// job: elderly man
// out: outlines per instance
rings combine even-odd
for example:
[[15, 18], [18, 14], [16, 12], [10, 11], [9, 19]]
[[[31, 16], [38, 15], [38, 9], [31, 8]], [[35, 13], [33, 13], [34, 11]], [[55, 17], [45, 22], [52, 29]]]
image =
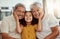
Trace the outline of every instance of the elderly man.
[[16, 32], [16, 16], [18, 16], [19, 20], [24, 18], [25, 8], [23, 4], [18, 3], [14, 8], [13, 10], [13, 14], [12, 15], [7, 17], [2, 20], [1, 28], [2, 38], [3, 39], [21, 39], [21, 38], [20, 34]]
[[35, 18], [38, 19], [39, 14], [42, 21], [42, 27], [43, 27], [41, 32], [37, 32], [36, 34], [37, 34], [38, 39], [55, 39], [58, 34], [58, 24], [57, 20], [53, 17], [50, 16], [52, 15], [45, 15], [43, 12], [43, 10], [40, 3], [35, 2], [35, 3], [31, 5], [31, 10]]

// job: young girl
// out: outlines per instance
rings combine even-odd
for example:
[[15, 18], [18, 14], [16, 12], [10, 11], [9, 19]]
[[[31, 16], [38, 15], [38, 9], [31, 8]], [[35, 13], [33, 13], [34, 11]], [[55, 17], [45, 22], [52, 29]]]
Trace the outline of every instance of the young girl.
[[17, 22], [17, 27], [16, 25], [17, 29], [17, 32], [21, 33], [21, 39], [36, 39], [36, 31], [41, 31], [41, 26], [42, 26], [41, 22], [41, 18], [39, 18], [38, 23], [39, 24], [35, 24], [34, 22], [34, 18], [31, 12], [32, 11], [26, 11], [25, 16], [23, 20], [19, 20], [21, 21], [19, 22], [18, 18], [16, 22]]

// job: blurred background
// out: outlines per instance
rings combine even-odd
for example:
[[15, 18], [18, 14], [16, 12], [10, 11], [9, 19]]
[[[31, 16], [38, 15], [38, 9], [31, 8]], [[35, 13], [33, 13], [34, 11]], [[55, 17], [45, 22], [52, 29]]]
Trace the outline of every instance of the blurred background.
[[60, 0], [0, 0], [0, 20], [1, 22], [3, 18], [12, 14], [11, 12], [12, 12], [14, 6], [18, 3], [23, 3], [25, 6], [27, 11], [28, 10], [29, 12], [30, 8], [30, 5], [35, 2], [37, 2], [41, 3], [41, 4], [43, 8], [45, 13], [47, 14], [54, 15], [56, 18], [57, 19], [60, 21]]
[[[60, 25], [60, 0], [0, 0], [0, 23], [1, 23], [3, 18], [8, 16], [12, 14], [11, 12], [13, 12], [13, 8], [17, 3], [21, 3], [25, 5], [27, 11], [31, 10], [30, 9], [30, 5], [35, 2], [37, 2], [41, 3], [42, 6], [44, 10], [44, 12], [47, 16], [48, 14], [55, 17], [59, 22], [59, 27]], [[58, 38], [60, 38], [59, 36]], [[60, 29], [59, 28], [59, 30], [60, 30]]]

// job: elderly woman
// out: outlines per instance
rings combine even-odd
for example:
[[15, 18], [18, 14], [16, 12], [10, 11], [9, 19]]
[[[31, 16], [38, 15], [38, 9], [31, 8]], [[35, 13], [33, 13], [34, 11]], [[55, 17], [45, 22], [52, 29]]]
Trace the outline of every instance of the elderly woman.
[[42, 27], [43, 27], [41, 32], [37, 32], [36, 34], [38, 38], [39, 39], [55, 39], [57, 37], [58, 33], [58, 23], [55, 17], [51, 17], [51, 15], [47, 14], [47, 15], [43, 13], [43, 10], [41, 4], [37, 2], [35, 2], [35, 3], [31, 5], [31, 10], [35, 18], [38, 19], [39, 14], [42, 21]]

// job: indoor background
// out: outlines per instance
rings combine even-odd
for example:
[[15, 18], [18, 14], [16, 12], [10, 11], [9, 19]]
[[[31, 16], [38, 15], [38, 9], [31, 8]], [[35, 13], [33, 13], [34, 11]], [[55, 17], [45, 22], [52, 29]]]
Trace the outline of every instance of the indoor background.
[[[3, 18], [8, 16], [12, 14], [11, 12], [13, 12], [13, 7], [18, 3], [23, 3], [25, 6], [27, 11], [31, 10], [30, 9], [30, 4], [35, 3], [33, 2], [37, 2], [41, 3], [42, 6], [44, 10], [44, 12], [47, 16], [48, 14], [51, 15], [53, 17], [55, 17], [59, 22], [59, 27], [60, 25], [60, 0], [0, 0], [0, 23], [1, 23]], [[57, 39], [59, 39], [60, 37], [59, 35]], [[1, 39], [1, 35], [0, 38]], [[1, 26], [0, 25], [0, 27], [1, 27]], [[60, 29], [59, 30], [60, 32]]]

